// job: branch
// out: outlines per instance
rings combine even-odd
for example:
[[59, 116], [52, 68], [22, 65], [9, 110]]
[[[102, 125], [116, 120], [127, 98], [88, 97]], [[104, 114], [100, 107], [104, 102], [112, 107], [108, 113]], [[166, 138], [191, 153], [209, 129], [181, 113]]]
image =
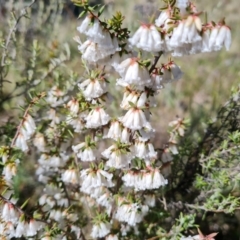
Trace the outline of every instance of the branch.
[[159, 60], [163, 53], [163, 51], [160, 51], [158, 55], [155, 56], [153, 65], [151, 67], [149, 70], [149, 74], [153, 73], [152, 72], [155, 68]]
[[18, 136], [22, 126], [24, 123], [26, 117], [32, 106], [38, 102], [39, 100], [45, 96], [45, 95], [44, 91], [43, 93], [39, 94], [37, 97], [33, 98], [29, 105], [25, 111], [22, 119], [20, 123], [17, 128], [17, 131], [13, 139], [11, 144], [11, 148], [13, 148], [16, 140]]
[[37, 0], [32, 0], [32, 2], [27, 6], [20, 11], [20, 14], [16, 20], [15, 15], [14, 16], [15, 20], [15, 24], [11, 27], [8, 35], [6, 41], [5, 46], [4, 46], [1, 60], [0, 71], [1, 76], [0, 83], [0, 92], [2, 96], [3, 80], [3, 70], [5, 66], [5, 64], [6, 58], [8, 54], [8, 50], [11, 39], [14, 32], [16, 31], [18, 23], [19, 23], [22, 17], [26, 17], [27, 9], [31, 7]]
[[32, 2], [27, 6], [20, 11], [21, 14], [19, 16], [16, 20], [15, 24], [12, 27], [9, 32], [6, 42], [3, 52], [1, 62], [1, 67], [4, 67], [5, 65], [5, 59], [7, 55], [8, 49], [8, 47], [10, 43], [11, 38], [14, 32], [16, 31], [17, 27], [18, 24], [22, 17], [25, 17], [27, 12], [26, 13], [26, 9], [31, 7], [37, 0], [32, 0]]

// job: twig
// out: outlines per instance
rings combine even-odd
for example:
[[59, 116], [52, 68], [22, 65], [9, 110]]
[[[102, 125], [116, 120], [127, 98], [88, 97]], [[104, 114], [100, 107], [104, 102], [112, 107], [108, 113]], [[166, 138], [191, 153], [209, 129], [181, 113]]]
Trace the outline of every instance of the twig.
[[[37, 86], [40, 83], [48, 76], [57, 68], [62, 64], [67, 61], [69, 60], [67, 59], [63, 59], [65, 60], [62, 60], [58, 63], [52, 67], [48, 69], [48, 71], [39, 78], [39, 83], [33, 86]], [[34, 85], [30, 85], [29, 83], [29, 87], [26, 89], [25, 89], [21, 92], [13, 96], [12, 95], [16, 90], [16, 88], [4, 98], [1, 100], [0, 105], [6, 101], [13, 98], [18, 97], [25, 93], [25, 92], [29, 92], [27, 91]]]
[[49, 224], [48, 222], [42, 219], [38, 218], [34, 218], [28, 214], [15, 204], [10, 201], [10, 200], [6, 198], [2, 195], [0, 193], [0, 202], [2, 202], [10, 204], [13, 206], [14, 206], [15, 209], [22, 214], [26, 216], [30, 219], [34, 219], [34, 220], [48, 224]]
[[151, 67], [149, 70], [149, 74], [153, 73], [152, 72], [155, 68], [159, 60], [163, 53], [163, 51], [160, 51], [158, 55], [155, 56], [153, 65]]
[[21, 18], [26, 16], [26, 9], [31, 7], [37, 0], [32, 0], [32, 2], [27, 6], [20, 11], [20, 14], [17, 19], [14, 16], [15, 20], [15, 23], [11, 28], [7, 37], [3, 51], [1, 61], [0, 72], [1, 76], [0, 83], [0, 92], [2, 96], [3, 80], [3, 70], [5, 66], [6, 56], [7, 58], [8, 53], [8, 49], [13, 33], [16, 31], [18, 23], [20, 22]]
[[23, 117], [23, 118], [17, 128], [17, 131], [13, 139], [11, 145], [11, 147], [12, 149], [18, 136], [22, 126], [24, 123], [26, 117], [32, 106], [38, 102], [39, 100], [45, 96], [45, 95], [44, 91], [43, 93], [39, 94], [37, 97], [33, 98], [29, 105], [25, 111]]
[[[208, 212], [223, 213], [229, 214], [229, 212], [223, 209], [208, 209], [202, 206], [197, 206], [190, 204], [185, 204], [185, 206], [189, 207], [194, 209], [201, 210]], [[236, 210], [240, 210], [240, 207], [236, 208], [234, 209]]]
[[1, 62], [1, 67], [4, 67], [5, 63], [5, 59], [7, 55], [8, 47], [10, 43], [11, 38], [13, 34], [16, 30], [18, 24], [22, 17], [26, 16], [26, 9], [31, 7], [37, 0], [32, 0], [32, 2], [27, 6], [20, 11], [21, 13], [18, 18], [17, 18], [15, 23], [10, 30], [7, 38], [5, 46], [3, 52]]

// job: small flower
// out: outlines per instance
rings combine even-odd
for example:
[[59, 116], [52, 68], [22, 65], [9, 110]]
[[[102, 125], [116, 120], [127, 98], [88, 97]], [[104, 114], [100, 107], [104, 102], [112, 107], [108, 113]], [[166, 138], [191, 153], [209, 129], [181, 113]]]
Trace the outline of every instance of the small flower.
[[156, 197], [153, 193], [152, 195], [144, 195], [145, 200], [144, 203], [146, 205], [150, 207], [155, 207], [156, 203]]
[[167, 24], [165, 24], [167, 20], [171, 18], [171, 12], [168, 10], [165, 10], [161, 11], [161, 12], [159, 16], [155, 21], [156, 26], [159, 27], [166, 25]]
[[82, 132], [82, 130], [83, 130], [85, 126], [84, 121], [84, 117], [85, 119], [86, 115], [81, 113], [77, 116], [67, 116], [66, 121], [66, 122], [74, 128], [74, 132], [78, 132], [76, 133]]
[[72, 146], [73, 152], [74, 150], [75, 154], [76, 152], [79, 159], [80, 157], [81, 161], [95, 161], [96, 159], [96, 152], [94, 148], [95, 148], [95, 144], [92, 142], [83, 142], [85, 143], [81, 143], [75, 146]]
[[150, 25], [143, 24], [129, 40], [129, 42], [137, 47], [149, 52], [157, 52], [161, 50], [163, 50], [163, 41], [161, 38], [161, 34], [160, 34], [155, 26], [150, 24]]
[[46, 150], [46, 143], [44, 137], [45, 136], [41, 133], [40, 132], [36, 133], [36, 134], [33, 140], [33, 145], [41, 152], [45, 152]]
[[86, 120], [86, 127], [89, 128], [97, 128], [101, 126], [105, 125], [109, 122], [110, 118], [108, 114], [106, 114], [103, 108], [99, 107], [93, 109], [88, 115], [85, 120]]
[[119, 221], [128, 223], [130, 226], [134, 226], [138, 223], [142, 221], [143, 218], [147, 213], [149, 209], [148, 206], [140, 204], [141, 203], [128, 203], [128, 201], [123, 201], [126, 199], [123, 199], [118, 202], [118, 206], [117, 211], [115, 215], [115, 218]]
[[139, 93], [136, 91], [132, 91], [128, 88], [127, 87], [124, 93], [123, 99], [120, 105], [121, 108], [127, 110], [130, 108], [131, 108], [130, 102], [135, 105], [137, 104], [138, 96], [139, 98]]
[[53, 126], [51, 127], [55, 126], [55, 125], [60, 123], [60, 119], [58, 115], [57, 114], [56, 110], [52, 108], [48, 111], [48, 115], [47, 116], [49, 120], [51, 120], [50, 126]]
[[29, 150], [26, 140], [25, 136], [24, 135], [21, 130], [20, 131], [17, 137], [15, 142], [15, 146], [19, 148], [24, 152]]
[[28, 227], [28, 223], [25, 221], [19, 221], [16, 228], [15, 235], [16, 238], [19, 238], [26, 235], [26, 230]]
[[113, 38], [112, 40], [112, 44], [107, 47], [103, 47], [97, 43], [91, 40], [88, 40], [78, 46], [78, 50], [82, 53], [82, 58], [90, 62], [96, 62], [99, 60], [103, 59], [108, 56], [109, 56], [119, 50], [119, 48], [117, 44], [116, 38]]
[[77, 170], [73, 169], [68, 169], [64, 171], [61, 178], [62, 178], [62, 181], [66, 183], [77, 184], [79, 183], [79, 178]]
[[13, 204], [9, 203], [6, 202], [3, 207], [2, 210], [1, 218], [6, 222], [11, 222], [16, 223], [19, 219], [20, 215], [18, 211], [14, 206]]
[[67, 94], [65, 92], [58, 87], [57, 86], [53, 86], [49, 92], [48, 90], [48, 94], [46, 100], [52, 107], [56, 107], [62, 105], [68, 98], [68, 96], [64, 96]]
[[224, 25], [219, 24], [213, 27], [212, 26], [211, 32], [209, 38], [209, 47], [211, 51], [216, 51], [220, 50], [224, 45], [227, 51], [228, 50], [229, 50], [231, 43], [231, 32], [229, 27], [225, 25]]
[[128, 150], [127, 152], [127, 147], [123, 148], [125, 147], [114, 145], [112, 145], [107, 149], [102, 152], [102, 155], [109, 160], [106, 163], [107, 166], [112, 167], [119, 169], [128, 167], [129, 164], [131, 159], [132, 159], [132, 155]]
[[107, 135], [106, 134], [105, 138], [111, 138], [117, 140], [121, 138], [122, 134], [122, 127], [120, 122], [116, 120], [114, 121], [112, 121]]
[[28, 114], [27, 114], [24, 119], [23, 124], [22, 126], [24, 130], [25, 130], [28, 137], [28, 138], [32, 137], [30, 136], [33, 135], [36, 129], [36, 126], [34, 121], [32, 117]]
[[105, 237], [109, 232], [110, 234], [111, 225], [110, 223], [102, 222], [101, 222], [97, 224], [94, 224], [92, 229], [91, 236], [94, 238], [101, 238]]
[[90, 79], [84, 80], [82, 83], [78, 84], [79, 88], [83, 91], [84, 97], [85, 95], [86, 100], [91, 100], [91, 99], [100, 97], [102, 94], [106, 93], [107, 90], [106, 79], [102, 77], [103, 78]]
[[105, 187], [97, 187], [99, 188], [94, 188], [90, 196], [95, 199], [96, 199], [96, 202], [100, 205], [106, 207], [107, 211], [110, 213], [112, 209], [113, 200], [111, 192]]
[[139, 191], [146, 190], [157, 189], [161, 186], [163, 186], [167, 184], [168, 182], [163, 177], [160, 173], [158, 169], [149, 169], [147, 170], [133, 171], [131, 170], [126, 173], [122, 178], [123, 181], [125, 186], [130, 187], [134, 187], [135, 189], [135, 191]]
[[111, 234], [107, 236], [106, 239], [107, 240], [118, 240], [119, 239], [117, 235], [116, 235]]
[[123, 129], [120, 141], [123, 143], [129, 143], [130, 136], [131, 132], [130, 129], [129, 129], [125, 127], [124, 129], [123, 127]]
[[80, 176], [82, 184], [80, 191], [90, 194], [92, 189], [94, 188], [103, 186], [110, 187], [114, 186], [113, 182], [112, 181], [113, 174], [111, 174], [105, 171], [100, 169], [96, 170], [90, 169], [85, 169], [80, 171]]
[[90, 26], [92, 20], [92, 16], [90, 15], [88, 16], [84, 19], [79, 27], [77, 27], [77, 30], [81, 33], [86, 33], [89, 29], [91, 26], [91, 24]]
[[31, 237], [29, 236], [33, 236], [37, 234], [37, 230], [38, 231], [43, 228], [43, 223], [40, 222], [33, 219], [32, 218], [29, 222], [27, 229], [27, 231], [26, 236]]
[[134, 86], [140, 89], [143, 89], [147, 84], [151, 82], [150, 76], [147, 69], [139, 64], [137, 61], [137, 58], [129, 58], [120, 63], [116, 70], [120, 75], [122, 78], [117, 80], [117, 84], [123, 86], [136, 85]]
[[126, 127], [132, 130], [139, 130], [144, 127], [148, 125], [149, 124], [147, 121], [143, 111], [139, 108], [135, 107], [128, 110], [128, 111], [124, 116], [119, 119], [125, 127]]
[[66, 155], [62, 153], [59, 155], [52, 155], [42, 154], [39, 159], [38, 162], [41, 166], [48, 170], [49, 168], [53, 168], [52, 171], [54, 168], [63, 167], [64, 167], [69, 157]]
[[185, 124], [184, 119], [183, 119], [179, 117], [176, 120], [172, 121], [169, 123], [169, 127], [173, 128], [172, 129], [172, 131], [176, 131], [181, 137], [183, 137], [185, 133], [185, 127], [186, 129]]
[[154, 149], [153, 145], [152, 144], [148, 142], [136, 141], [134, 147], [134, 155], [137, 157], [142, 158], [146, 160], [150, 160], [158, 158], [157, 157], [157, 153]]
[[17, 165], [19, 164], [19, 160], [17, 159], [15, 162], [6, 164], [4, 167], [2, 174], [3, 174], [4, 179], [6, 179], [6, 181], [11, 181], [14, 176], [16, 175], [17, 169]]
[[77, 100], [73, 98], [73, 99], [68, 102], [67, 104], [67, 108], [69, 108], [71, 114], [75, 116], [78, 114], [79, 108], [79, 104]]

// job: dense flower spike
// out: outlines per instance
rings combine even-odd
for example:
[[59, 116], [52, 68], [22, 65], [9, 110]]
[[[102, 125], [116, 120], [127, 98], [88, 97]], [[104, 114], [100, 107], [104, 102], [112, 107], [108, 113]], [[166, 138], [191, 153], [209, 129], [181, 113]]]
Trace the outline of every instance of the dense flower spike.
[[[29, 96], [27, 100], [28, 104], [16, 129], [11, 127], [11, 117], [6, 128], [0, 128], [6, 146], [0, 148], [1, 165], [0, 192], [0, 239], [13, 239], [17, 238], [46, 240], [53, 239], [104, 239], [108, 240], [154, 238], [168, 237], [172, 239], [214, 239], [215, 233], [205, 236], [199, 231], [199, 235], [183, 237], [182, 232], [187, 232], [185, 225], [192, 228], [194, 220], [181, 217], [167, 233], [158, 223], [164, 222], [169, 223], [175, 219], [164, 219], [170, 208], [181, 205], [175, 212], [180, 212], [183, 203], [168, 202], [167, 185], [175, 166], [172, 162], [183, 149], [177, 146], [180, 137], [184, 137], [187, 121], [178, 117], [175, 121], [169, 122], [169, 137], [161, 148], [157, 133], [151, 124], [152, 108], [157, 106], [157, 96], [168, 83], [175, 82], [182, 78], [183, 72], [171, 57], [222, 50], [224, 46], [228, 51], [231, 44], [231, 31], [224, 20], [217, 22], [203, 22], [203, 16], [189, 0], [165, 0], [166, 6], [162, 8], [159, 16], [150, 23], [144, 22], [132, 33], [123, 25], [124, 16], [119, 12], [106, 21], [102, 14], [103, 9], [98, 6], [90, 6], [88, 0], [73, 0], [83, 11], [79, 18], [85, 17], [76, 29], [83, 37], [75, 37], [81, 57], [79, 75], [69, 71], [70, 65], [63, 63], [70, 58], [70, 50], [66, 48], [68, 58], [63, 54], [57, 57], [62, 44], [55, 42], [47, 45], [51, 59], [37, 60], [41, 52], [36, 40], [28, 50], [33, 51], [29, 60], [27, 71], [23, 71], [24, 80], [27, 84]], [[36, 206], [31, 200], [31, 207], [26, 207], [28, 200], [24, 199], [16, 200], [16, 186], [25, 181], [23, 171], [35, 169], [36, 178], [42, 187], [42, 191], [36, 191], [39, 197]], [[9, 46], [17, 44], [17, 34], [13, 35], [17, 26], [11, 24], [10, 36], [1, 40], [2, 55], [0, 88], [5, 91], [2, 83], [7, 82], [8, 69], [15, 60], [15, 47], [11, 52]], [[47, 94], [42, 97], [34, 97], [33, 91], [38, 84]], [[163, 54], [168, 60], [164, 63], [158, 62]], [[43, 74], [35, 67], [43, 65]], [[165, 119], [164, 113], [159, 111], [159, 118]], [[25, 166], [25, 159], [35, 162]], [[23, 87], [22, 82], [16, 82], [16, 87]], [[224, 212], [225, 207], [221, 205], [218, 210]], [[64, 66], [64, 72], [56, 68]], [[180, 163], [184, 165], [186, 161], [184, 157]], [[201, 174], [206, 185], [208, 181]], [[20, 19], [14, 19], [17, 25]], [[171, 187], [177, 184], [171, 181]], [[229, 209], [235, 208], [228, 204]], [[121, 99], [117, 104], [115, 99]], [[46, 101], [39, 102], [41, 98]], [[33, 120], [32, 113], [36, 116]], [[186, 208], [191, 208], [189, 203]]]

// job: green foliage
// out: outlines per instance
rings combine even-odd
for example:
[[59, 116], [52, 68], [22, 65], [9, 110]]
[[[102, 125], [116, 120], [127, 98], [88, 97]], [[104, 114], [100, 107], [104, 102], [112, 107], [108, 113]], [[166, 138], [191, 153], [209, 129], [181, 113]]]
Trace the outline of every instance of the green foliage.
[[[180, 138], [179, 155], [174, 156], [169, 187], [162, 191], [156, 192], [157, 206], [152, 209], [141, 226], [140, 239], [153, 239], [174, 240], [179, 239], [191, 230], [196, 232], [198, 226], [199, 218], [204, 219], [205, 214], [211, 212], [217, 215], [223, 213], [233, 215], [240, 207], [240, 176], [239, 172], [240, 140], [240, 124], [239, 120], [240, 108], [239, 100], [240, 96], [239, 89], [233, 89], [230, 99], [218, 112], [215, 120], [209, 120], [211, 114], [205, 110], [199, 114], [194, 108], [190, 117], [191, 123], [184, 120], [184, 126], [188, 126], [186, 137]], [[76, 91], [73, 86], [77, 79], [88, 74], [83, 71], [77, 51], [71, 41], [73, 33], [69, 31], [64, 37], [58, 37], [62, 30], [68, 26], [61, 17], [62, 1], [52, 1], [47, 8], [42, 1], [34, 3], [36, 11], [27, 6], [24, 12], [8, 13], [9, 24], [5, 22], [1, 23], [2, 27], [0, 31], [0, 53], [1, 57], [0, 76], [0, 115], [7, 120], [0, 123], [1, 146], [9, 146], [13, 139], [22, 116], [26, 108], [39, 93], [49, 91], [53, 85], [57, 86], [59, 91], [75, 93]], [[35, 158], [34, 154], [25, 157], [19, 150], [0, 147], [0, 156], [12, 155], [8, 162], [15, 164], [17, 159], [21, 161], [19, 174], [14, 183], [16, 194], [21, 197], [22, 208], [35, 203], [28, 198], [38, 198], [42, 192], [34, 192], [35, 196], [21, 195], [19, 193], [23, 187], [28, 188], [31, 184], [32, 179], [26, 177], [34, 168]], [[41, 123], [36, 130], [40, 133], [46, 133], [48, 143], [51, 153], [59, 155], [59, 145], [74, 137], [74, 133], [67, 123], [63, 121], [57, 126], [56, 135], [49, 131], [50, 120], [42, 119], [43, 113], [50, 109], [44, 101], [34, 102], [32, 111]], [[124, 15], [117, 11], [107, 22], [106, 27], [120, 40], [123, 47], [129, 35], [128, 29], [123, 27]], [[74, 0], [73, 2], [84, 9], [79, 18], [90, 11], [96, 13], [97, 17], [102, 17], [105, 6], [99, 6], [91, 7], [87, 1]], [[196, 79], [196, 83], [183, 89], [180, 97], [184, 95], [183, 102], [191, 102], [194, 95], [195, 85], [199, 90], [201, 79]], [[84, 215], [84, 206], [73, 206], [67, 210], [71, 213], [78, 211], [80, 216], [79, 226], [84, 227], [90, 219]], [[90, 107], [81, 93], [76, 96], [81, 112], [87, 111]], [[49, 236], [53, 237], [58, 235], [62, 230], [52, 222], [48, 227]], [[171, 99], [166, 99], [165, 112], [170, 112], [167, 101], [172, 101], [171, 109], [178, 104], [175, 96]], [[129, 151], [128, 144], [118, 144], [119, 151], [124, 153]], [[99, 214], [92, 222], [108, 221], [107, 216]], [[133, 160], [137, 168], [145, 168], [144, 162], [137, 158]], [[222, 103], [216, 95], [216, 100], [211, 106], [213, 110]], [[125, 239], [139, 239], [132, 230]], [[94, 148], [96, 144], [86, 137], [87, 146]], [[41, 212], [35, 211], [34, 215], [38, 220], [45, 215]], [[96, 72], [92, 71], [89, 75], [94, 78], [101, 75], [100, 71]], [[56, 107], [61, 114], [68, 111], [65, 107]], [[79, 168], [70, 157], [69, 165]], [[148, 59], [141, 64], [148, 67], [151, 63]], [[189, 78], [196, 75], [190, 69]], [[0, 188], [1, 192], [4, 185], [1, 178]], [[201, 60], [195, 60], [195, 69]], [[176, 1], [164, 1], [172, 5]], [[103, 169], [102, 161], [98, 168]], [[36, 22], [33, 27], [31, 19]], [[33, 186], [41, 189], [42, 186]], [[33, 208], [29, 207], [32, 213]], [[223, 217], [223, 222], [227, 220]]]

